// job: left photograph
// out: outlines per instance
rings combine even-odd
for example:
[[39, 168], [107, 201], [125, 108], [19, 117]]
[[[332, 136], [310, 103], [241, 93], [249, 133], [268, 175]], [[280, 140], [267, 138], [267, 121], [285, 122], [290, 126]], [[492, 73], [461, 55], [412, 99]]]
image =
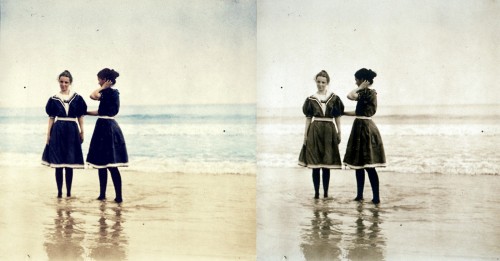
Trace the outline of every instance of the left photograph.
[[0, 138], [0, 235], [0, 260], [143, 260], [149, 258], [164, 260], [256, 260], [256, 1], [152, 1], [140, 4], [134, 1], [89, 2], [79, 1], [63, 4], [49, 2], [0, 0]]

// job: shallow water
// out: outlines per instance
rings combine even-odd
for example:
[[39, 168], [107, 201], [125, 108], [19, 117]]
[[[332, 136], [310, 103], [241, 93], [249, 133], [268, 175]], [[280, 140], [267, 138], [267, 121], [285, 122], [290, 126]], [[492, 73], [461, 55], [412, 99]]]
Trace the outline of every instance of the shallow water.
[[369, 181], [365, 185], [365, 201], [361, 203], [352, 200], [356, 193], [355, 174], [350, 170], [333, 170], [332, 174], [328, 199], [313, 199], [314, 194], [310, 171], [306, 169], [260, 168], [258, 177], [257, 212], [258, 216], [257, 247], [258, 260], [494, 260], [500, 256], [496, 243], [500, 238], [500, 227], [497, 221], [499, 199], [495, 197], [496, 185], [496, 177], [487, 175], [423, 174], [413, 175], [379, 171], [381, 197], [382, 203], [376, 206], [370, 202], [371, 194]]

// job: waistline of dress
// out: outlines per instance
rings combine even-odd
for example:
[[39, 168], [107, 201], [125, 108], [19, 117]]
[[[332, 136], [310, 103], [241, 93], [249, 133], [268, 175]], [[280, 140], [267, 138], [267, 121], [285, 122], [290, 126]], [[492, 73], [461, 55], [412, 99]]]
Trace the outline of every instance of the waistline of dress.
[[70, 121], [77, 122], [77, 118], [69, 117], [55, 117], [55, 121]]
[[315, 121], [331, 122], [333, 122], [333, 119], [335, 118], [321, 117], [312, 117], [311, 119], [311, 123]]
[[100, 115], [97, 117], [100, 119], [115, 119], [114, 116], [110, 116]]
[[358, 119], [367, 120], [371, 120], [372, 118], [373, 117], [361, 116], [357, 116], [354, 118]]

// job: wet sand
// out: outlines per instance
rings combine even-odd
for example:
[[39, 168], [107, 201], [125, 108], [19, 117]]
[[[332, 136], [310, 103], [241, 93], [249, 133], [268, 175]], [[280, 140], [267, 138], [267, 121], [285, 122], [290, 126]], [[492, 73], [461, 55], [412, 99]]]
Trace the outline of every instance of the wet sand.
[[500, 198], [497, 194], [498, 176], [482, 176], [392, 173], [379, 170], [382, 203], [376, 206], [370, 202], [372, 195], [368, 177], [365, 184], [364, 203], [359, 203], [352, 200], [356, 194], [354, 170], [333, 170], [330, 185], [330, 199], [313, 199], [314, 193], [310, 170], [303, 168], [277, 169], [269, 168], [259, 168], [257, 182], [257, 260], [500, 260], [500, 222]]
[[10, 167], [0, 167], [0, 204], [2, 208], [0, 215], [0, 260], [256, 260], [256, 242], [255, 175], [243, 175], [221, 174], [217, 175], [158, 173], [145, 173], [122, 170], [124, 203], [120, 204], [113, 203], [114, 191], [110, 177], [108, 180], [107, 201], [103, 202], [94, 199], [98, 196], [98, 179], [96, 170], [75, 170], [71, 198], [58, 199], [53, 169], [41, 166], [34, 168]]

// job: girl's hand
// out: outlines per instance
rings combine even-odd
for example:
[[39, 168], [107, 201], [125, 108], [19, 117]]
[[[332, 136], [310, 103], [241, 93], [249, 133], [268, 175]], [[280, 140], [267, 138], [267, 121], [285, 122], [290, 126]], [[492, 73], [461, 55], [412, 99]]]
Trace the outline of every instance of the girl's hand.
[[307, 137], [304, 137], [303, 144], [304, 145], [306, 145]]
[[82, 132], [80, 132], [80, 135], [81, 143], [85, 142], [84, 141], [84, 133]]
[[337, 144], [340, 144], [341, 142], [341, 137], [340, 133], [338, 133], [337, 138]]
[[46, 144], [47, 146], [49, 143], [50, 139], [50, 135], [47, 135]]
[[362, 89], [364, 89], [368, 87], [369, 85], [370, 87], [370, 82], [366, 80], [365, 80], [360, 84], [359, 88]]
[[107, 81], [103, 83], [102, 88], [103, 89], [109, 88], [112, 84], [112, 81], [111, 80], [107, 80]]

